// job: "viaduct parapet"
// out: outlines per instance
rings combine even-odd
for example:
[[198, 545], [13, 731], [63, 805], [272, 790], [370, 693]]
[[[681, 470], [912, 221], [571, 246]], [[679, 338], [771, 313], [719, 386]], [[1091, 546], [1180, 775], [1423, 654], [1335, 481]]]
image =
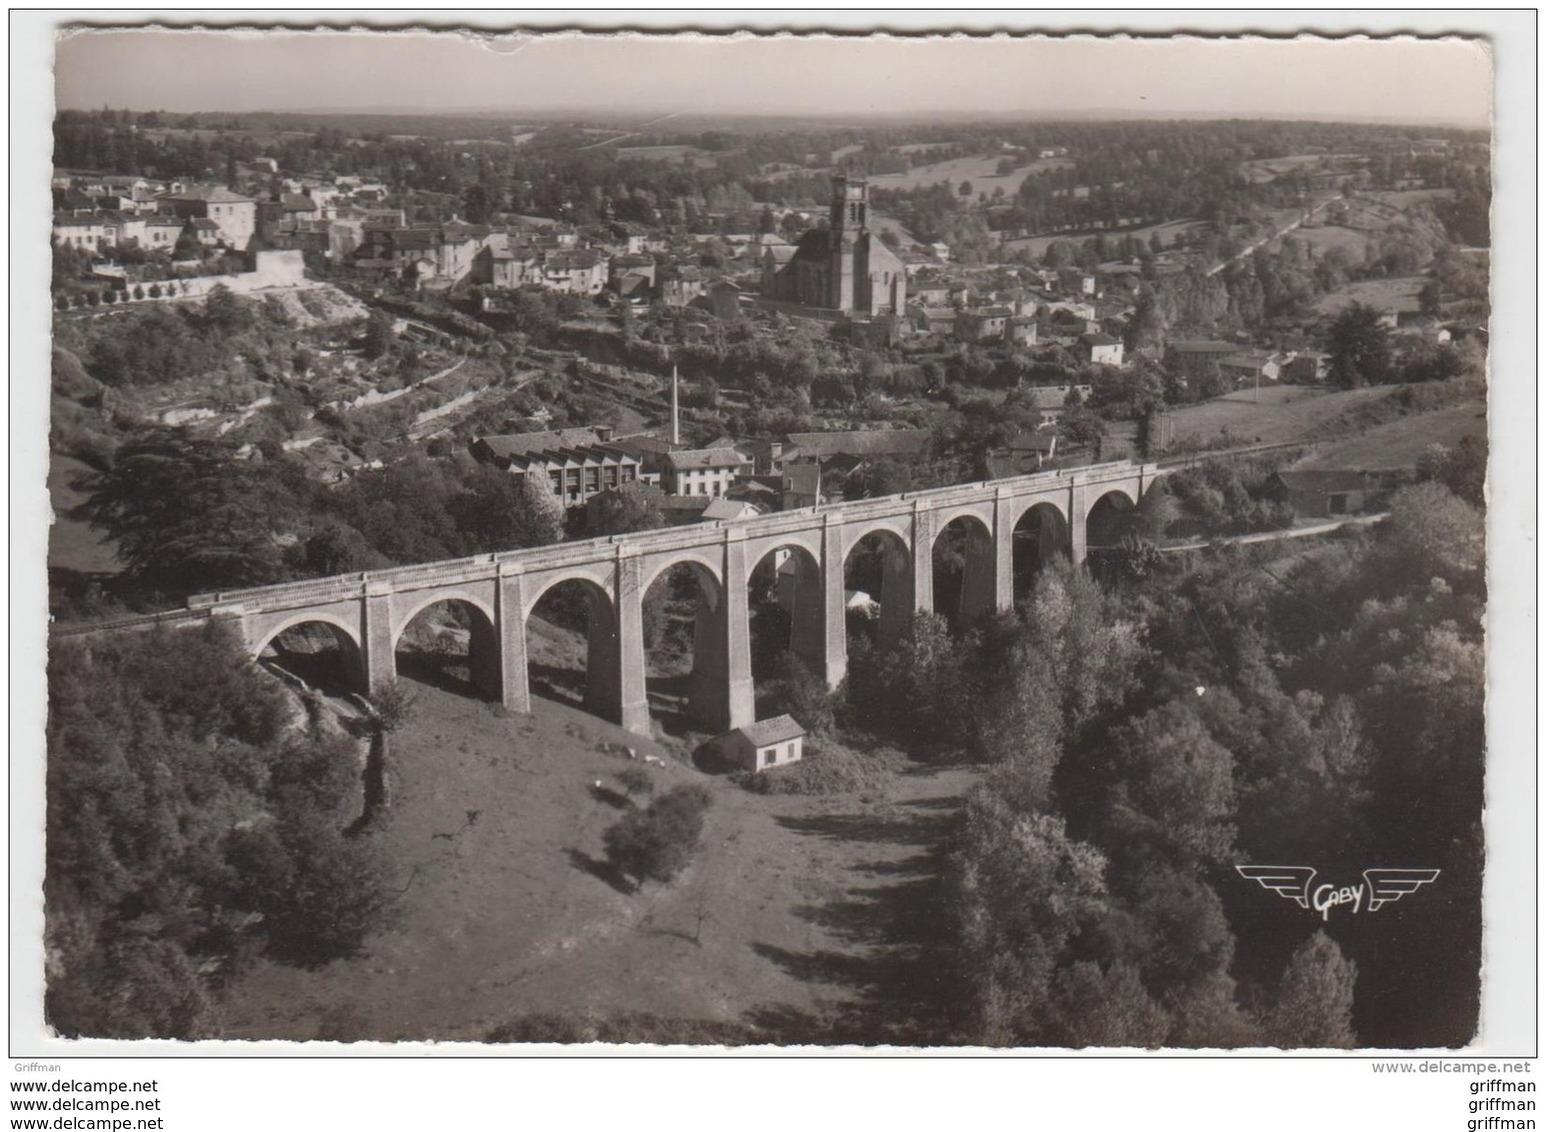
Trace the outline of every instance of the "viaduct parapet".
[[906, 633], [916, 613], [934, 608], [933, 550], [945, 528], [956, 523], [966, 531], [960, 610], [963, 618], [1013, 607], [1015, 532], [1034, 510], [1039, 546], [1081, 562], [1105, 519], [1136, 504], [1161, 473], [1155, 465], [1121, 462], [834, 504], [735, 521], [702, 524], [193, 597], [184, 610], [53, 630], [57, 638], [160, 625], [188, 628], [221, 619], [235, 626], [255, 659], [284, 631], [305, 624], [325, 624], [337, 639], [361, 692], [396, 678], [396, 646], [413, 617], [436, 602], [458, 603], [470, 616], [469, 662], [476, 687], [512, 711], [530, 711], [526, 626], [543, 594], [565, 582], [580, 582], [588, 595], [587, 703], [591, 710], [635, 732], [648, 733], [642, 600], [652, 581], [685, 563], [699, 580], [689, 708], [700, 723], [721, 730], [754, 722], [749, 593], [753, 570], [772, 554], [790, 583], [791, 648], [814, 663], [834, 688], [847, 671], [845, 564], [861, 540], [881, 544], [884, 566], [877, 637], [883, 647]]

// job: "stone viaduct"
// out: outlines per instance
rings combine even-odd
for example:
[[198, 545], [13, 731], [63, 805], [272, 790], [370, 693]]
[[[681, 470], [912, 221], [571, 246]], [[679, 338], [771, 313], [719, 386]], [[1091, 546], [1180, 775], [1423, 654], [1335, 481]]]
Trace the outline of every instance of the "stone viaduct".
[[906, 633], [916, 612], [934, 608], [934, 545], [948, 525], [965, 531], [960, 610], [963, 618], [1013, 606], [1015, 531], [1037, 538], [1040, 554], [1056, 551], [1082, 563], [1092, 538], [1113, 515], [1134, 506], [1160, 473], [1156, 466], [1121, 462], [841, 503], [735, 521], [699, 524], [322, 579], [192, 597], [184, 610], [95, 627], [100, 629], [162, 623], [181, 627], [222, 619], [236, 626], [255, 659], [288, 628], [317, 623], [330, 628], [362, 693], [396, 677], [396, 645], [414, 617], [434, 603], [458, 603], [470, 619], [469, 664], [478, 691], [514, 711], [530, 711], [526, 624], [541, 597], [563, 582], [578, 582], [588, 594], [587, 706], [595, 713], [640, 733], [649, 732], [642, 599], [653, 581], [683, 563], [698, 577], [698, 595], [689, 704], [695, 719], [719, 731], [754, 721], [749, 592], [754, 569], [771, 555], [793, 581], [790, 648], [814, 662], [834, 688], [847, 669], [845, 566], [861, 540], [880, 547], [883, 566], [878, 633], [882, 646]]

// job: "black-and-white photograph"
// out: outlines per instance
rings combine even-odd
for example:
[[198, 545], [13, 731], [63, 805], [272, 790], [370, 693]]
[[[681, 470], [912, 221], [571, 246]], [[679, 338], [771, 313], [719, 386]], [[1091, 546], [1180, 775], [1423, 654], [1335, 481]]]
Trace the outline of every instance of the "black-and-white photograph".
[[788, 35], [77, 25], [54, 41], [46, 767], [41, 1016], [58, 1038], [222, 1042], [1196, 1050], [1462, 1050], [1479, 1036], [1484, 936], [1489, 454], [1494, 52], [1479, 37]]

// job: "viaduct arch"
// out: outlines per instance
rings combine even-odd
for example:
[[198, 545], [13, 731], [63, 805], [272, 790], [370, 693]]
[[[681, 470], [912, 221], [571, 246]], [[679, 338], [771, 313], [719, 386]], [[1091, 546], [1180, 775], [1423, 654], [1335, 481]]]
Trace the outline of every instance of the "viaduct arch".
[[696, 713], [705, 725], [723, 730], [755, 720], [747, 595], [752, 572], [766, 555], [791, 547], [811, 563], [799, 587], [796, 650], [816, 663], [831, 687], [842, 681], [847, 669], [844, 567], [857, 545], [877, 534], [896, 550], [882, 597], [882, 643], [895, 641], [916, 612], [934, 609], [933, 549], [947, 526], [959, 520], [976, 531], [962, 584], [963, 613], [1013, 607], [1016, 531], [1031, 513], [1055, 514], [1053, 541], [1080, 563], [1109, 512], [1136, 505], [1161, 473], [1155, 465], [1121, 462], [815, 507], [742, 520], [694, 525], [190, 598], [185, 610], [58, 631], [63, 636], [155, 625], [192, 626], [214, 619], [235, 623], [255, 658], [285, 628], [321, 621], [357, 649], [360, 692], [395, 677], [395, 649], [411, 618], [435, 602], [458, 601], [476, 611], [473, 620], [486, 622], [474, 682], [512, 711], [530, 711], [526, 625], [541, 596], [564, 581], [583, 581], [592, 593], [588, 694], [590, 709], [632, 731], [649, 732], [641, 601], [649, 584], [674, 566], [687, 562], [717, 583], [717, 598], [700, 609]]

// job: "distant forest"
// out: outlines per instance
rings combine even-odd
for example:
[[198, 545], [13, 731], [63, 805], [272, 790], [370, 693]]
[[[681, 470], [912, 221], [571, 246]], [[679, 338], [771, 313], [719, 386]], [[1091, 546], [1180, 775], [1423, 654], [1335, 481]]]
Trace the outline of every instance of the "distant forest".
[[[1067, 150], [1070, 164], [1025, 178], [1015, 196], [987, 202], [987, 220], [993, 229], [1038, 232], [1134, 219], [1148, 223], [1187, 217], [1224, 223], [1255, 208], [1291, 203], [1307, 189], [1307, 180], [1290, 172], [1265, 185], [1254, 185], [1241, 173], [1241, 163], [1307, 153], [1367, 155], [1370, 185], [1381, 188], [1415, 176], [1457, 191], [1446, 222], [1464, 233], [1464, 242], [1485, 243], [1490, 199], [1488, 138], [1483, 132], [1421, 127], [1273, 121], [950, 123], [646, 132], [577, 123], [482, 117], [264, 114], [172, 114], [106, 109], [61, 112], [54, 123], [57, 167], [175, 179], [235, 179], [238, 163], [267, 155], [285, 172], [378, 177], [399, 194], [431, 194], [469, 222], [480, 223], [501, 212], [542, 215], [583, 224], [611, 221], [680, 225], [694, 231], [729, 212], [740, 223], [756, 223], [753, 203], [792, 207], [821, 207], [831, 173], [881, 174], [957, 157], [1001, 154], [1011, 167], [1025, 167], [1043, 149]], [[876, 202], [905, 212], [921, 238], [947, 227], [944, 215], [976, 202], [928, 187], [877, 192]], [[703, 160], [676, 162], [619, 159], [617, 147], [691, 146]], [[1442, 153], [1422, 148], [1443, 141]]]

